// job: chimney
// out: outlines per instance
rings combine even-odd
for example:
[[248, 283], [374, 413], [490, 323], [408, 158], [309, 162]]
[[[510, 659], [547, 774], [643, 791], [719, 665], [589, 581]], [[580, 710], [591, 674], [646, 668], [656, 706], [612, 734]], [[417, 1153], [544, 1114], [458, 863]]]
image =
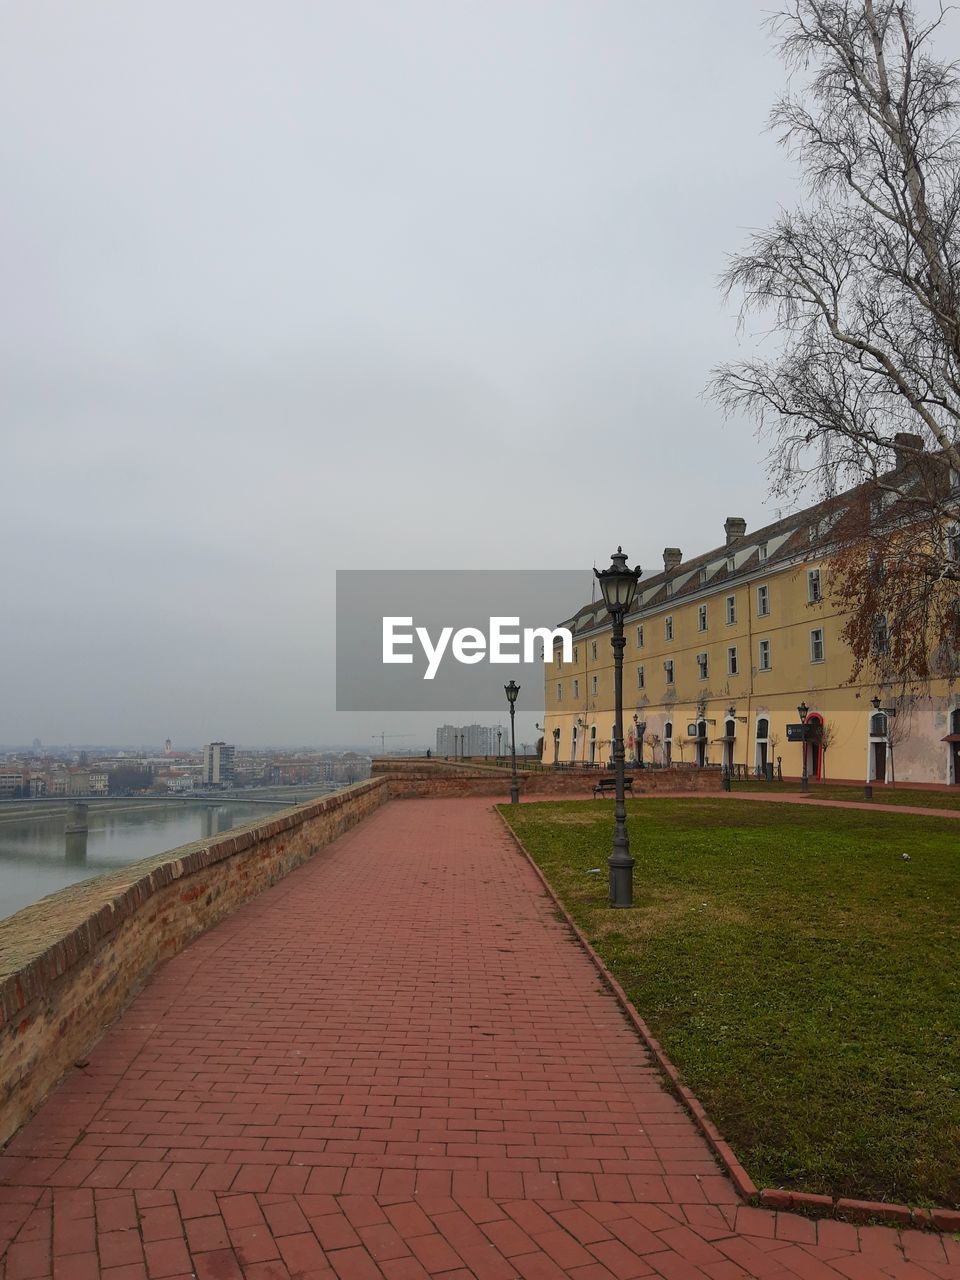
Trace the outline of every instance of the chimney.
[[894, 435], [892, 443], [896, 461], [896, 469], [900, 470], [912, 463], [917, 461], [917, 455], [925, 451], [922, 436], [909, 433], [899, 432]]
[[668, 576], [678, 569], [682, 561], [682, 551], [678, 548], [669, 547], [664, 549], [663, 554], [664, 571]]
[[724, 524], [726, 545], [729, 546], [743, 538], [746, 533], [746, 520], [740, 517], [728, 516]]

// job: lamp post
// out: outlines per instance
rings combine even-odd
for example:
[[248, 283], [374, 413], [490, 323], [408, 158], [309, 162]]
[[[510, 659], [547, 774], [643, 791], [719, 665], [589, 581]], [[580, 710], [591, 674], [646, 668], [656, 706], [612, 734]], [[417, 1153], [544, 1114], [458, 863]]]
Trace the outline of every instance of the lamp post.
[[502, 730], [498, 725], [497, 734], [497, 753], [498, 765], [501, 757], [501, 746]]
[[809, 709], [805, 702], [801, 702], [798, 707], [798, 713], [801, 723], [804, 727], [802, 742], [802, 762], [801, 793], [808, 793], [807, 752], [806, 719]]
[[605, 605], [612, 621], [612, 644], [615, 666], [614, 698], [615, 718], [613, 751], [615, 775], [615, 797], [613, 849], [608, 860], [609, 874], [609, 902], [613, 908], [628, 908], [633, 906], [632, 887], [634, 861], [630, 855], [626, 818], [625, 793], [622, 688], [625, 641], [623, 621], [625, 614], [634, 601], [641, 568], [629, 569], [622, 546], [618, 548], [606, 570], [594, 570], [602, 591]]
[[[871, 770], [872, 722], [868, 726], [868, 745], [867, 756], [866, 777], [864, 791], [864, 798], [872, 801], [873, 795]], [[873, 708], [874, 715], [878, 713], [881, 705], [881, 701], [880, 697], [875, 695], [870, 704]]]
[[519, 794], [517, 774], [515, 744], [515, 705], [520, 688], [512, 678], [508, 685], [504, 687], [509, 706], [510, 718], [512, 766], [511, 777], [511, 804], [517, 804], [519, 800]]

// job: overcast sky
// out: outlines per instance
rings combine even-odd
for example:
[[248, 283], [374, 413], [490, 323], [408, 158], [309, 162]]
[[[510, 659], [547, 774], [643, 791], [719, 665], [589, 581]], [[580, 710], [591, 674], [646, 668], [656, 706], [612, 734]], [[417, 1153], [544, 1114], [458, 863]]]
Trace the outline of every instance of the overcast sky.
[[4, 0], [0, 5], [0, 518], [4, 556], [0, 624], [0, 742], [202, 742], [217, 737], [241, 743], [369, 742], [373, 731], [426, 735], [413, 717], [334, 714], [333, 587], [335, 568], [589, 568], [622, 542], [631, 559], [656, 570], [667, 543], [693, 554], [720, 543], [725, 515], [742, 514], [753, 528], [776, 516], [766, 501], [762, 448], [748, 423], [726, 423], [700, 396], [711, 366], [738, 351], [734, 317], [714, 287], [726, 254], [798, 196], [794, 170], [764, 126], [783, 77], [754, 0], [663, 5], [647, 0], [349, 0]]

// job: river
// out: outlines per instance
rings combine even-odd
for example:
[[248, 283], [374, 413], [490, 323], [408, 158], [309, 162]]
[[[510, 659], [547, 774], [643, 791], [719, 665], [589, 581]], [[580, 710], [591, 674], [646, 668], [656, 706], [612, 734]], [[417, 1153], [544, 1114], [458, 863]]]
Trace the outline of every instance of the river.
[[[64, 887], [182, 845], [251, 823], [295, 802], [291, 797], [269, 803], [245, 803], [241, 800], [164, 802], [103, 809], [92, 803], [87, 814], [88, 834], [66, 832], [72, 810], [66, 804], [53, 812], [47, 806], [43, 816], [34, 816], [20, 806], [15, 813], [0, 807], [0, 919]], [[307, 800], [302, 791], [296, 799]]]

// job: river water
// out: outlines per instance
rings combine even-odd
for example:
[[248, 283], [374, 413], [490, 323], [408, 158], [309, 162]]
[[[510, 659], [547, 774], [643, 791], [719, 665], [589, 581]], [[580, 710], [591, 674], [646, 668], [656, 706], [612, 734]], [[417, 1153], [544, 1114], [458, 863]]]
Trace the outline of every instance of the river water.
[[66, 886], [205, 837], [216, 835], [259, 819], [265, 821], [272, 812], [291, 805], [291, 798], [270, 804], [225, 800], [221, 802], [190, 801], [105, 810], [89, 805], [87, 836], [65, 831], [71, 816], [69, 805], [43, 817], [0, 812], [0, 919]]

